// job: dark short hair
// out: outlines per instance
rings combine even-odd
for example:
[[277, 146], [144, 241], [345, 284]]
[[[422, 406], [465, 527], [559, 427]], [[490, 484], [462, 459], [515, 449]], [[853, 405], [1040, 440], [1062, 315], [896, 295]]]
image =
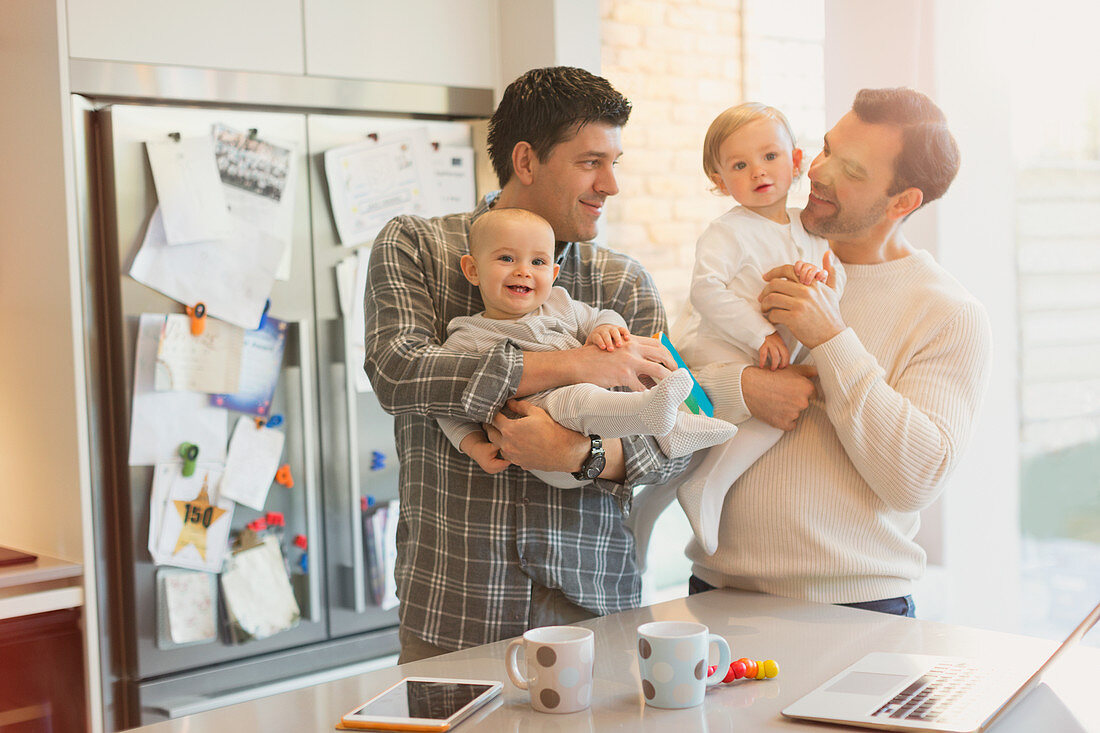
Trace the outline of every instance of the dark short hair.
[[925, 95], [912, 89], [900, 87], [879, 89], [862, 89], [857, 93], [852, 109], [858, 118], [865, 123], [891, 125], [900, 128], [902, 135], [902, 149], [895, 161], [895, 174], [888, 195], [894, 195], [910, 187], [918, 188], [923, 194], [922, 206], [941, 197], [947, 190], [959, 170], [960, 156], [957, 144], [949, 129], [943, 111]]
[[512, 153], [516, 144], [524, 140], [531, 145], [540, 162], [544, 162], [555, 145], [568, 139], [586, 124], [598, 122], [620, 127], [625, 126], [631, 111], [631, 103], [605, 79], [579, 68], [559, 66], [528, 71], [509, 85], [488, 125], [488, 151], [501, 188], [507, 183], [513, 174]]

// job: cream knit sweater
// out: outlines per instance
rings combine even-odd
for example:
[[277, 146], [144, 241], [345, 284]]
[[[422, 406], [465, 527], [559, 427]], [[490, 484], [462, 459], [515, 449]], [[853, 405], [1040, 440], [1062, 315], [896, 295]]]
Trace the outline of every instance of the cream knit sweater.
[[[862, 602], [906, 595], [925, 567], [925, 552], [912, 540], [919, 526], [919, 512], [937, 497], [970, 436], [988, 374], [991, 336], [985, 309], [925, 251], [877, 265], [846, 265], [848, 282], [839, 307], [848, 329], [811, 351], [820, 375], [819, 396], [802, 415], [798, 424], [740, 478], [728, 494], [722, 514], [717, 553], [708, 557], [694, 541], [687, 549], [696, 575], [715, 586], [741, 588], [828, 603]], [[735, 422], [748, 416], [740, 394], [739, 377], [714, 384], [701, 374], [702, 384], [715, 402], [720, 416]]]

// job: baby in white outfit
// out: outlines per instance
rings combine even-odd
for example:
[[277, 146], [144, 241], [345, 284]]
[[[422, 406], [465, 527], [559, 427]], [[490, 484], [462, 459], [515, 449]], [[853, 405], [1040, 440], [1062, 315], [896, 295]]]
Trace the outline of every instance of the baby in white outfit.
[[[778, 109], [755, 103], [745, 103], [726, 110], [713, 121], [704, 140], [703, 168], [719, 193], [730, 196], [739, 204], [713, 221], [698, 239], [689, 302], [674, 338], [686, 363], [698, 374], [709, 365], [750, 360], [761, 368], [780, 369], [808, 361], [809, 353], [783, 327], [777, 328], [762, 313], [757, 299], [764, 285], [763, 275], [775, 267], [793, 263], [802, 283], [826, 282], [826, 272], [813, 265], [831, 260], [829, 267], [837, 273], [834, 286], [840, 292], [845, 279], [840, 263], [832, 257], [827, 240], [808, 234], [801, 225], [799, 210], [787, 208], [788, 191], [801, 169], [802, 151], [796, 147], [790, 123]], [[740, 424], [737, 436], [709, 450], [704, 459], [680, 483], [676, 494], [702, 547], [710, 554], [716, 550], [718, 525], [725, 497], [735, 480], [780, 438], [783, 432], [755, 418]]]

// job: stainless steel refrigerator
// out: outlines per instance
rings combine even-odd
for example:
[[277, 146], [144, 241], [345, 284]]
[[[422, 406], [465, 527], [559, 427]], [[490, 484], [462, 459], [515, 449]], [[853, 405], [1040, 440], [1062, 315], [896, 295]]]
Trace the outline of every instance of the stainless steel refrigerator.
[[[108, 717], [118, 729], [197, 712], [364, 667], [397, 652], [396, 609], [383, 610], [369, 601], [363, 544], [361, 502], [368, 494], [380, 501], [396, 498], [398, 467], [394, 450], [392, 419], [381, 410], [373, 393], [356, 391], [353, 377], [362, 364], [348, 363], [344, 322], [338, 302], [335, 265], [350, 252], [340, 245], [328, 201], [323, 162], [323, 151], [393, 127], [426, 124], [434, 141], [471, 146], [471, 126], [463, 122], [272, 110], [124, 104], [74, 97], [85, 306], [92, 329], [86, 336], [91, 422], [101, 637], [104, 644], [102, 677]], [[166, 645], [157, 627], [156, 568], [147, 547], [153, 467], [128, 465], [131, 396], [137, 326], [140, 313], [182, 313], [182, 305], [135, 281], [127, 274], [158, 200], [143, 143], [178, 133], [183, 136], [207, 135], [215, 123], [255, 132], [259, 137], [290, 144], [298, 157], [290, 280], [275, 283], [268, 314], [290, 324], [280, 378], [270, 412], [285, 416], [284, 461], [293, 467], [294, 489], [272, 488], [264, 509], [283, 512], [288, 534], [308, 537], [308, 570], [293, 579], [302, 617], [296, 627], [261, 640], [232, 644], [223, 628], [216, 642], [187, 646]], [[231, 525], [238, 529], [262, 514], [238, 504]], [[229, 412], [230, 430], [239, 415]]]

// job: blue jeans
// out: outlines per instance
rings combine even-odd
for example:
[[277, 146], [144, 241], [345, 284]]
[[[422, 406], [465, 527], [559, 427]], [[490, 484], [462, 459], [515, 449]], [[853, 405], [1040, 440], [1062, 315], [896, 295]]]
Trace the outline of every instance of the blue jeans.
[[[911, 595], [874, 601], [840, 604], [834, 604], [855, 608], [908, 617], [915, 618], [915, 605]], [[715, 587], [692, 574], [689, 579], [689, 595], [716, 589]]]

